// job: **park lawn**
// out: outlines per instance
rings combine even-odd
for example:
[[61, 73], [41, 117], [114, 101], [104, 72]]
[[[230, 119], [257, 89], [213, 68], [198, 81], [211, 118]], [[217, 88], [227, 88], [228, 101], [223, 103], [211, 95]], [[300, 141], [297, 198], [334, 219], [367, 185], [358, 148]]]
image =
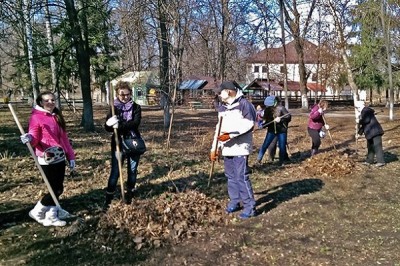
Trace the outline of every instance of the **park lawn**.
[[[77, 155], [77, 172], [67, 177], [60, 204], [76, 217], [68, 220], [68, 225], [62, 228], [44, 227], [29, 219], [28, 212], [46, 189], [26, 147], [19, 142], [19, 131], [7, 108], [0, 109], [0, 265], [255, 265], [400, 265], [400, 193], [399, 170], [400, 130], [398, 117], [400, 112], [396, 110], [396, 121], [389, 121], [386, 110], [377, 117], [385, 130], [383, 142], [387, 165], [381, 168], [362, 165], [366, 152], [366, 141], [354, 141], [354, 119], [351, 107], [329, 111], [326, 117], [331, 127], [330, 134], [323, 141], [320, 154], [309, 159], [310, 140], [307, 134], [307, 112], [292, 109], [293, 118], [290, 124], [288, 139], [291, 162], [283, 166], [267, 162], [260, 166], [254, 165], [257, 152], [265, 136], [265, 130], [254, 133], [254, 153], [250, 156], [251, 176], [259, 213], [256, 217], [243, 221], [236, 218], [236, 214], [226, 215], [223, 210], [227, 201], [226, 182], [223, 173], [222, 161], [217, 163], [209, 186], [210, 163], [208, 156], [217, 118], [214, 110], [190, 110], [179, 108], [174, 116], [170, 146], [168, 150], [163, 125], [162, 110], [144, 109], [141, 129], [149, 150], [141, 157], [136, 197], [131, 206], [116, 200], [106, 214], [101, 211], [106, 183], [110, 170], [110, 135], [102, 129], [107, 106], [96, 106], [94, 115], [96, 132], [86, 133], [79, 126], [81, 113], [64, 110], [69, 134]], [[16, 110], [22, 124], [26, 125], [30, 110], [19, 106]]]

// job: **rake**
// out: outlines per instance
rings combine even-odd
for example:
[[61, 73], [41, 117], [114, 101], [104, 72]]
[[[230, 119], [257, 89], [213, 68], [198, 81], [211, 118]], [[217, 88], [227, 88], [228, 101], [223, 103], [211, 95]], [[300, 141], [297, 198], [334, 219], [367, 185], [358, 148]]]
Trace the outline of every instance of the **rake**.
[[[33, 158], [38, 169], [45, 183], [52, 198], [58, 209], [59, 213], [58, 212], [59, 218], [64, 219], [70, 217], [75, 217], [77, 216], [71, 214], [65, 210], [61, 208], [60, 204], [43, 170], [43, 169], [39, 163], [38, 159], [30, 143], [28, 142], [27, 141], [26, 145], [28, 148], [32, 157]], [[12, 106], [9, 102], [8, 106], [19, 129], [21, 134], [25, 134], [25, 132], [19, 121], [17, 116]]]

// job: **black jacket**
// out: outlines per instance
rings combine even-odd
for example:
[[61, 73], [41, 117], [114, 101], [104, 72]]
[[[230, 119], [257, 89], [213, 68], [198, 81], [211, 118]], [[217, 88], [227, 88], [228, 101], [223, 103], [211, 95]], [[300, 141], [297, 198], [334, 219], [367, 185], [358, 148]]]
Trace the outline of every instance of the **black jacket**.
[[[271, 132], [276, 134], [283, 133], [287, 133], [288, 125], [291, 120], [291, 115], [284, 106], [279, 105], [275, 107], [266, 107], [264, 111], [264, 115], [263, 118], [264, 122], [263, 124], [263, 128], [267, 127], [268, 128], [268, 132]], [[282, 117], [280, 122], [279, 123], [273, 122], [272, 121], [277, 117]], [[281, 116], [286, 115], [283, 117]]]
[[[141, 113], [141, 106], [133, 101], [132, 112], [132, 119], [127, 121], [123, 121], [121, 111], [117, 108], [115, 108], [115, 115], [118, 117], [119, 121], [119, 125], [117, 130], [120, 141], [121, 143], [121, 138], [122, 136], [126, 137], [130, 136], [132, 132], [137, 136], [140, 137], [139, 124], [140, 126], [142, 116]], [[111, 146], [114, 150], [116, 146], [114, 134], [112, 135]], [[106, 131], [110, 132], [114, 131], [113, 127], [110, 127], [105, 124], [104, 126]], [[110, 110], [106, 118], [106, 122], [112, 115], [110, 107]]]
[[385, 134], [384, 133], [384, 131], [380, 124], [377, 120], [373, 109], [368, 107], [364, 107], [361, 112], [359, 123], [360, 127], [358, 133], [360, 135], [364, 133], [366, 139], [371, 139], [375, 137], [376, 136]]

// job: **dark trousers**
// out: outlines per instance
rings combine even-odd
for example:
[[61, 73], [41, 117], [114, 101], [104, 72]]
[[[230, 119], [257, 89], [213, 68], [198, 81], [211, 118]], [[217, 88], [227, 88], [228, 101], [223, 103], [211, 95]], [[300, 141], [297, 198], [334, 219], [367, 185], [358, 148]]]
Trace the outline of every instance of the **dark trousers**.
[[312, 142], [312, 149], [317, 150], [318, 150], [321, 144], [321, 139], [319, 134], [319, 130], [308, 128], [308, 133], [311, 138]]
[[270, 160], [273, 161], [275, 157], [276, 153], [277, 146], [278, 140], [278, 139], [276, 136], [268, 147], [268, 155]]
[[[63, 184], [65, 176], [65, 169], [66, 163], [65, 161], [61, 161], [61, 162], [53, 164], [47, 165], [41, 165], [42, 168], [57, 199], [58, 200], [60, 195], [62, 194], [64, 189]], [[49, 192], [45, 194], [41, 200], [41, 203], [45, 206], [56, 206], [56, 205], [50, 193]]]
[[256, 202], [255, 201], [251, 182], [249, 177], [250, 175], [250, 170], [248, 166], [248, 156], [224, 156], [224, 164], [225, 174], [227, 178], [228, 188], [228, 192], [230, 201], [227, 208], [235, 208], [239, 203], [243, 204], [244, 211], [242, 212], [249, 214], [254, 211]]
[[[137, 171], [140, 158], [140, 155], [136, 155], [128, 156], [123, 155], [121, 159], [123, 164], [126, 159], [127, 163], [127, 189], [130, 190], [134, 189], [136, 184], [137, 175]], [[117, 182], [118, 184], [119, 172], [118, 161], [114, 151], [112, 151], [111, 154], [111, 171], [108, 182], [107, 192], [110, 193], [114, 193], [116, 190]], [[125, 192], [120, 192], [123, 193]]]
[[366, 161], [369, 163], [373, 163], [375, 155], [376, 155], [377, 163], [385, 163], [384, 159], [382, 143], [382, 137], [383, 136], [380, 135], [376, 136], [371, 139], [367, 139], [367, 151], [368, 149], [367, 157]]

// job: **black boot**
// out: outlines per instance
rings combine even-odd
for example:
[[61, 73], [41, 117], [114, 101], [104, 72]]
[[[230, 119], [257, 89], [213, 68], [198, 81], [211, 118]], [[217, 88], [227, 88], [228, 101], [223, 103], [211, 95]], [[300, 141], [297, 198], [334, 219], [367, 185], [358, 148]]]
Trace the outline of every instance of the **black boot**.
[[318, 153], [318, 149], [312, 149], [311, 154], [311, 156], [313, 156], [317, 154]]
[[111, 192], [106, 192], [106, 196], [105, 201], [103, 206], [103, 210], [106, 211], [108, 210], [112, 201], [114, 197], [114, 192], [110, 193]]
[[135, 189], [128, 189], [125, 196], [125, 203], [129, 205], [130, 204], [131, 204], [133, 198], [135, 193]]

